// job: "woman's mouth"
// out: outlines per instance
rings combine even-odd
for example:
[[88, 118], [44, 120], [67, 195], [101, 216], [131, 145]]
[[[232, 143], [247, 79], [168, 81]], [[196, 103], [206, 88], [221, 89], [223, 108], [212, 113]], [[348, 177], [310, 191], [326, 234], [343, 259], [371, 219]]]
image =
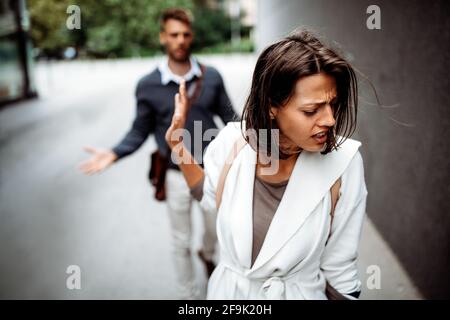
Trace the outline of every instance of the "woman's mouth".
[[327, 138], [327, 131], [324, 131], [320, 132], [312, 136], [319, 144], [322, 144], [326, 142]]

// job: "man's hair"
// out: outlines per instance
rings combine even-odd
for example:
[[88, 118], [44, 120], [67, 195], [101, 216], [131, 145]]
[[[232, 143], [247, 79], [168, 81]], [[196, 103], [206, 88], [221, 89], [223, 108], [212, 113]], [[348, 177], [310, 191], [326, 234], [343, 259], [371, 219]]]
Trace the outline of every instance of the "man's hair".
[[[334, 50], [324, 44], [311, 32], [304, 29], [294, 31], [288, 36], [266, 48], [258, 58], [253, 75], [251, 89], [243, 110], [242, 120], [245, 121], [245, 132], [253, 132], [257, 137], [245, 137], [255, 151], [263, 151], [266, 155], [270, 155], [273, 138], [271, 134], [271, 129], [279, 129], [275, 121], [270, 118], [270, 107], [280, 108], [286, 105], [294, 94], [296, 83], [300, 78], [323, 72], [331, 76], [336, 80], [337, 92], [337, 102], [333, 112], [336, 123], [329, 131], [326, 147], [321, 153], [325, 154], [336, 148], [352, 135], [356, 127], [357, 103], [357, 80], [352, 66]], [[260, 128], [266, 135], [263, 142], [260, 136]], [[337, 134], [343, 138], [336, 141]]]
[[160, 24], [160, 31], [164, 31], [164, 27], [166, 22], [171, 19], [180, 21], [191, 27], [193, 21], [193, 17], [190, 11], [186, 9], [178, 8], [170, 8], [165, 10], [164, 10], [162, 14], [161, 13]]

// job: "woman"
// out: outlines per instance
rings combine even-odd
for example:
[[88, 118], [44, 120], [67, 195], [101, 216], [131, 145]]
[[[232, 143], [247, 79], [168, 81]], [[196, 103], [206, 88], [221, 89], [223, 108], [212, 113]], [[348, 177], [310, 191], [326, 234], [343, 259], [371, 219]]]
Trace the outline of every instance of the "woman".
[[165, 138], [172, 150], [172, 157], [177, 160], [189, 186], [203, 208], [212, 212], [218, 211], [217, 230], [220, 249], [220, 261], [208, 283], [208, 299], [325, 299], [332, 297], [353, 299], [358, 297], [362, 286], [357, 274], [357, 251], [365, 210], [367, 193], [364, 177], [362, 157], [358, 150], [361, 143], [348, 138], [354, 131], [356, 124], [357, 98], [357, 84], [353, 68], [334, 51], [324, 45], [309, 31], [296, 32], [265, 49], [257, 60], [250, 94], [244, 107], [242, 123], [229, 123], [208, 146], [204, 158], [204, 169], [197, 164], [180, 139], [173, 137], [183, 126], [189, 106], [184, 83], [175, 98], [176, 110]]

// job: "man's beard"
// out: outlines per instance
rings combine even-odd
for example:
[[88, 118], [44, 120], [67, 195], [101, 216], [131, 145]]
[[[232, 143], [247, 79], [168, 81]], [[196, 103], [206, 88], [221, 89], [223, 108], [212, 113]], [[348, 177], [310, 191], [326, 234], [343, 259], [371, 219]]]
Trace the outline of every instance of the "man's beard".
[[177, 62], [182, 63], [186, 62], [189, 60], [191, 52], [190, 53], [190, 49], [185, 49], [185, 55], [181, 57], [177, 56], [175, 53], [176, 50], [171, 51], [167, 51], [171, 59]]

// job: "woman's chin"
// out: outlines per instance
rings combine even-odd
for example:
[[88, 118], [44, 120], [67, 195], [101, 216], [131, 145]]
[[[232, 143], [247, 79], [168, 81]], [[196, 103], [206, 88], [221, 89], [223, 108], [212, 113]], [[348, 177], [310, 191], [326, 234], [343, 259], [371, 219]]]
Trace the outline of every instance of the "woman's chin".
[[314, 144], [316, 145], [312, 145], [304, 148], [305, 151], [312, 152], [320, 152], [324, 150], [326, 145], [327, 144]]

